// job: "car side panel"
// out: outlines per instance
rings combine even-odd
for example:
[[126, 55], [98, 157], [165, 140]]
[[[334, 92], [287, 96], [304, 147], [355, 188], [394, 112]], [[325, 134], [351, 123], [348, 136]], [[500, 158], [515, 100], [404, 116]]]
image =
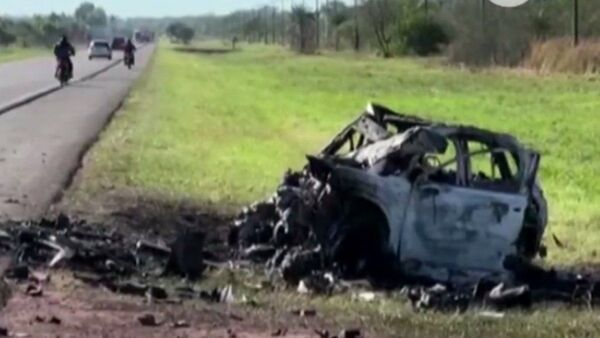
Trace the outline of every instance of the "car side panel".
[[515, 243], [521, 231], [527, 199], [524, 195], [511, 194], [431, 183], [427, 183], [414, 188], [402, 235], [402, 242], [400, 255], [402, 262], [410, 262], [414, 268], [422, 264], [444, 269], [451, 275], [453, 270], [496, 273], [501, 275], [505, 270], [503, 265], [506, 257], [516, 253]]

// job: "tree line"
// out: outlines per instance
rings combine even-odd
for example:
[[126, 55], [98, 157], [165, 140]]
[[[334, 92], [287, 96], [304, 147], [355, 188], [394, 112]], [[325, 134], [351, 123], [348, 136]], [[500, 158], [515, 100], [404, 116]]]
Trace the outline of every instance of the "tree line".
[[[204, 16], [180, 18], [176, 21], [194, 31], [197, 36], [216, 37], [229, 40], [235, 38], [252, 43], [274, 43], [285, 44], [301, 53], [312, 53], [320, 49], [342, 50], [347, 49], [375, 51], [383, 57], [408, 54], [425, 55], [446, 53], [454, 62], [485, 65], [490, 63], [512, 65], [520, 62], [527, 53], [533, 41], [544, 41], [553, 38], [571, 36], [576, 21], [581, 38], [597, 37], [600, 32], [600, 5], [594, 1], [579, 1], [579, 14], [575, 22], [573, 8], [574, 0], [531, 0], [522, 7], [509, 9], [499, 7], [486, 0], [355, 0], [350, 3], [336, 0], [315, 0], [312, 7], [300, 5], [290, 6], [290, 1], [283, 0], [284, 6], [266, 6], [250, 10], [242, 10], [223, 16]], [[174, 19], [145, 21], [164, 31]]]
[[[95, 34], [118, 31], [122, 35], [130, 35], [135, 27], [143, 27], [166, 34], [174, 41], [188, 43], [196, 36], [253, 43], [282, 44], [302, 53], [313, 53], [320, 49], [374, 51], [383, 57], [412, 54], [419, 55], [446, 54], [453, 62], [478, 65], [495, 64], [513, 65], [520, 63], [530, 50], [532, 43], [572, 35], [576, 27], [581, 39], [592, 38], [600, 35], [600, 5], [593, 1], [561, 0], [531, 0], [522, 7], [510, 9], [498, 7], [487, 0], [307, 0], [302, 3], [315, 1], [311, 7], [300, 5], [299, 1], [283, 0], [280, 6], [265, 6], [253, 9], [236, 11], [227, 15], [211, 15], [156, 19], [146, 18], [121, 19], [109, 15], [100, 7], [88, 2], [82, 4], [71, 14], [55, 14], [25, 18], [0, 18], [0, 45], [16, 44], [49, 46], [62, 34], [67, 34], [75, 40], [85, 41]], [[573, 5], [579, 1], [579, 11], [576, 17]]]
[[67, 35], [71, 40], [77, 43], [87, 42], [94, 37], [109, 37], [114, 34], [131, 36], [134, 26], [129, 22], [108, 14], [102, 7], [97, 6], [90, 2], [83, 2], [72, 14], [54, 13], [47, 15], [36, 15], [32, 17], [22, 18], [0, 17], [0, 47], [15, 44], [24, 47], [51, 47], [63, 35]]

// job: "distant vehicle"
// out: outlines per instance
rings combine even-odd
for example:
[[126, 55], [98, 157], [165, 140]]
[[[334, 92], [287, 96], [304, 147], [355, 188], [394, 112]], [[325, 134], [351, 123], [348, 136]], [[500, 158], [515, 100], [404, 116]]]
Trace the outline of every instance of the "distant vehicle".
[[121, 51], [125, 49], [124, 48], [126, 44], [126, 38], [122, 37], [116, 37], [112, 39], [112, 44], [111, 46], [112, 50], [117, 50]]
[[155, 33], [147, 30], [136, 30], [134, 33], [134, 40], [140, 43], [150, 43], [154, 41], [155, 37]]
[[95, 58], [106, 58], [111, 61], [112, 57], [112, 49], [108, 41], [104, 40], [93, 40], [90, 44], [88, 52], [88, 58], [91, 60]]

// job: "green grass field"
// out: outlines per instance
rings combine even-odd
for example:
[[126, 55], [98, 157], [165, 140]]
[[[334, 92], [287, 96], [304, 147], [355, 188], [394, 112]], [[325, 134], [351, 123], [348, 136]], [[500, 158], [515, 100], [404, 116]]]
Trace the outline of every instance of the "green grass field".
[[0, 47], [0, 63], [8, 62], [18, 60], [29, 58], [42, 55], [45, 53], [48, 53], [48, 51], [43, 49], [37, 48], [23, 48], [11, 47], [5, 48], [7, 47]]
[[[598, 176], [600, 139], [595, 136], [600, 127], [600, 76], [540, 75], [523, 71], [501, 69], [475, 72], [442, 66], [438, 61], [411, 59], [384, 60], [363, 55], [331, 54], [316, 56], [299, 56], [277, 47], [245, 46], [242, 51], [223, 54], [179, 52], [163, 45], [158, 51], [152, 66], [115, 120], [88, 157], [85, 168], [66, 200], [66, 204], [83, 205], [123, 193], [172, 199], [183, 198], [229, 211], [272, 193], [286, 168], [297, 168], [304, 164], [304, 154], [315, 152], [362, 110], [368, 101], [379, 102], [403, 112], [512, 133], [543, 153], [541, 177], [550, 205], [551, 224], [547, 234], [554, 233], [567, 245], [560, 250], [549, 240], [549, 264], [600, 263], [597, 252], [600, 241], [600, 180]], [[476, 316], [428, 315], [415, 314], [402, 302], [391, 299], [371, 304], [348, 304], [345, 297], [328, 299], [288, 299], [288, 302], [305, 302], [318, 305], [326, 313], [340, 315], [345, 322], [353, 321], [385, 335], [464, 337], [469, 336], [487, 337], [518, 336], [544, 337], [595, 336], [600, 329], [595, 311], [556, 309], [511, 314], [504, 320], [483, 319]]]

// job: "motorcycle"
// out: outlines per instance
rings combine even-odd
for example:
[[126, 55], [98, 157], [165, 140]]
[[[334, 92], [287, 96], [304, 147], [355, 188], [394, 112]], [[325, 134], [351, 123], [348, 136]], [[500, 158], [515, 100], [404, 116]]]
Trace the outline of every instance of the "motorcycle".
[[67, 85], [72, 76], [71, 72], [70, 74], [69, 66], [66, 60], [60, 60], [58, 66], [57, 65], [56, 77], [60, 83], [61, 87]]
[[134, 63], [133, 53], [126, 53], [124, 59], [125, 66], [129, 68], [127, 69], [131, 69]]

